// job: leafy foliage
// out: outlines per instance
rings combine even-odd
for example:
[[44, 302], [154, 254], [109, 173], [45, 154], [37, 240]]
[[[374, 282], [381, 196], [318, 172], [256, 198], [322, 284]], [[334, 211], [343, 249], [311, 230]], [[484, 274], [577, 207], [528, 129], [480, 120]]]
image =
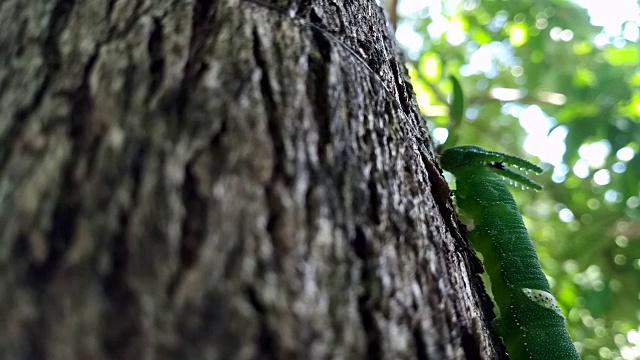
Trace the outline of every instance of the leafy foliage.
[[408, 49], [410, 72], [421, 108], [426, 115], [435, 138], [448, 147], [464, 144], [476, 144], [489, 149], [522, 156], [524, 150], [546, 162], [547, 176], [539, 176], [545, 190], [536, 194], [525, 192], [515, 194], [555, 294], [568, 319], [569, 329], [584, 359], [640, 358], [640, 152], [640, 53], [637, 24], [630, 20], [620, 25], [624, 32], [593, 26], [586, 10], [571, 1], [554, 0], [490, 1], [467, 0], [463, 1], [431, 1], [427, 8], [402, 13], [402, 1], [397, 36]]

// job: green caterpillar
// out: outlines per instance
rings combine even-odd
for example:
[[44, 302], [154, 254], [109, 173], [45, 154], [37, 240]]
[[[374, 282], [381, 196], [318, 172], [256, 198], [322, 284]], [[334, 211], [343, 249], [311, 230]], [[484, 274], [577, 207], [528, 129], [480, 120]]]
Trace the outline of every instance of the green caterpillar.
[[540, 185], [506, 167], [510, 165], [521, 169], [540, 173], [542, 169], [528, 161], [512, 156], [486, 150], [476, 146], [461, 146], [445, 150], [440, 158], [441, 167], [455, 175], [457, 189], [455, 193], [457, 204], [474, 222], [474, 228], [468, 234], [473, 247], [484, 256], [483, 262], [490, 279], [492, 292], [500, 313], [497, 327], [512, 360], [527, 359], [553, 360], [560, 359], [580, 359], [565, 326], [565, 319], [553, 296], [515, 202], [503, 180], [507, 179], [526, 188], [541, 189]]

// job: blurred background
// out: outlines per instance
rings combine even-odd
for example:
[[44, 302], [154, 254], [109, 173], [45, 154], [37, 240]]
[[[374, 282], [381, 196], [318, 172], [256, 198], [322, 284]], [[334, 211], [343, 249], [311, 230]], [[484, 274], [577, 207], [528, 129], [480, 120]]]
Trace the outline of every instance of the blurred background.
[[546, 172], [535, 179], [545, 187], [541, 192], [513, 190], [555, 294], [566, 315], [570, 332], [584, 359], [640, 359], [640, 7], [637, 0], [521, 0], [517, 1], [497, 0], [386, 0], [386, 6], [396, 30], [396, 36], [403, 49], [420, 106], [436, 143], [444, 147], [472, 144], [522, 157], [542, 165]]

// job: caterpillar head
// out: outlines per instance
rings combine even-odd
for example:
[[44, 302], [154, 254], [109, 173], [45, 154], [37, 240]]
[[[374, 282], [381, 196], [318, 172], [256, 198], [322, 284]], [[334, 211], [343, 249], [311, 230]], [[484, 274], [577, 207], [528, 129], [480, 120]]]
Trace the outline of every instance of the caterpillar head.
[[512, 166], [524, 171], [532, 171], [536, 173], [541, 173], [542, 169], [533, 163], [517, 157], [497, 152], [489, 151], [477, 146], [468, 145], [451, 148], [444, 151], [440, 158], [440, 163], [442, 168], [453, 173], [458, 169], [466, 167], [487, 166], [492, 170], [504, 178], [516, 183], [524, 187], [540, 190], [541, 186], [528, 178], [508, 168], [508, 166]]

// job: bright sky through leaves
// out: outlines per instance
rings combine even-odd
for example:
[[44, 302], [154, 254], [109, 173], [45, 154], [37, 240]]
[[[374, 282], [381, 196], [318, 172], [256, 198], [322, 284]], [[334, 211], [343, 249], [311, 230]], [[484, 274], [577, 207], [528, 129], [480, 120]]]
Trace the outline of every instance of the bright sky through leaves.
[[640, 5], [637, 0], [574, 0], [575, 3], [586, 9], [591, 19], [591, 23], [595, 26], [602, 26], [607, 34], [613, 36], [623, 35], [628, 41], [638, 41], [638, 27], [640, 24]]
[[[604, 33], [593, 41], [601, 47], [612, 40], [608, 37], [622, 36], [629, 41], [637, 41], [640, 37], [640, 6], [637, 0], [573, 0], [579, 5], [587, 9], [593, 25], [604, 27]], [[535, 105], [524, 109], [517, 109], [513, 115], [519, 118], [521, 124], [528, 133], [524, 146], [526, 151], [545, 162], [558, 166], [561, 162], [565, 149], [564, 142], [567, 131], [560, 127], [549, 133], [554, 122]], [[467, 39], [463, 28], [458, 21], [446, 18], [449, 9], [443, 8], [441, 0], [417, 1], [400, 1], [398, 12], [403, 16], [408, 18], [427, 15], [433, 20], [428, 27], [429, 36], [436, 38], [446, 34], [445, 39], [452, 45], [459, 45]], [[500, 62], [509, 65], [513, 57], [509, 48], [502, 43], [494, 42], [482, 46], [471, 55], [468, 65], [464, 65], [459, 69], [463, 76], [482, 73], [489, 78], [496, 77], [498, 70], [495, 65]], [[396, 34], [397, 40], [411, 53], [418, 53], [423, 44], [423, 37], [414, 31], [410, 24], [399, 24]], [[588, 176], [588, 165], [593, 165], [593, 158], [606, 156], [605, 152], [596, 156], [590, 152], [583, 164], [575, 169], [580, 177]], [[569, 29], [558, 29], [557, 40], [570, 41], [562, 38], [565, 33], [573, 35]], [[446, 6], [455, 8], [460, 1], [450, 1]], [[438, 134], [440, 138], [446, 139], [446, 134]]]

